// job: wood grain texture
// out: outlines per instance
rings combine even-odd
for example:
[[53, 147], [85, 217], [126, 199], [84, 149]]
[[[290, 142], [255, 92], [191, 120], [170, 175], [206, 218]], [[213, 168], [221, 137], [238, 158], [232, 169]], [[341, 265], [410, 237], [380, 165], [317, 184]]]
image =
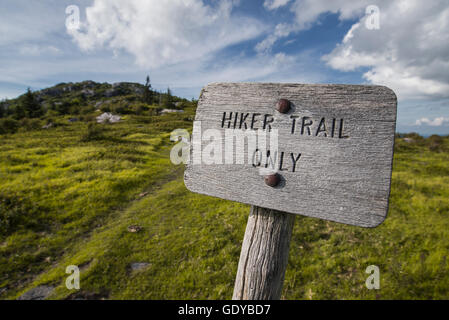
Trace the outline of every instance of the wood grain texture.
[[[185, 184], [191, 191], [266, 208], [365, 227], [375, 227], [384, 221], [388, 209], [393, 153], [397, 100], [393, 91], [382, 86], [339, 85], [272, 84], [254, 83], [215, 83], [204, 88], [200, 98], [194, 125], [194, 132], [216, 129], [221, 131], [223, 146], [226, 140], [222, 121], [224, 112], [269, 114], [273, 116], [272, 128], [279, 132], [278, 150], [286, 152], [286, 160], [291, 152], [301, 155], [295, 171], [280, 171], [284, 183], [278, 188], [272, 188], [265, 185], [263, 177], [246, 157], [245, 164], [201, 164], [189, 163], [185, 172]], [[346, 138], [331, 137], [327, 127], [327, 138], [323, 133], [301, 134], [301, 119], [313, 119], [315, 127], [323, 116], [329, 128], [331, 119], [336, 119], [337, 124], [344, 118], [343, 134]], [[280, 98], [291, 100], [293, 108], [289, 114], [281, 114], [273, 109]], [[195, 138], [193, 144], [203, 149], [211, 142]], [[297, 118], [296, 132], [292, 135], [292, 116]], [[254, 128], [262, 130], [260, 122]]]
[[295, 216], [294, 215], [253, 206], [249, 217], [241, 252], [233, 295], [233, 300], [277, 300], [281, 298], [283, 283], [288, 260], [290, 242], [294, 223]]

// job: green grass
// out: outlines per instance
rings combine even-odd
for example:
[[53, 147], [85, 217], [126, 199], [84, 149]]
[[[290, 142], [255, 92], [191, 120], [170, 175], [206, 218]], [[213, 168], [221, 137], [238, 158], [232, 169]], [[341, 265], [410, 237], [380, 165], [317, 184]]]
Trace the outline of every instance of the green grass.
[[[190, 128], [192, 123], [185, 120], [189, 112], [183, 115], [172, 114], [161, 117], [127, 116], [123, 123], [100, 126], [94, 139], [86, 139], [87, 124], [79, 122], [54, 128], [0, 136], [0, 218], [0, 299], [14, 299], [33, 287], [48, 284], [57, 287], [50, 298], [59, 299], [86, 297], [113, 299], [231, 299], [240, 250], [249, 210], [249, 206], [191, 193], [184, 187], [182, 166], [171, 165], [169, 158], [170, 145], [169, 134], [174, 128]], [[446, 262], [449, 249], [449, 137], [439, 140], [418, 138], [410, 144], [398, 137], [396, 144], [390, 208], [386, 221], [376, 229], [365, 229], [297, 216], [295, 225], [283, 293], [283, 299], [449, 299], [449, 269]], [[65, 289], [65, 267], [77, 264], [81, 269], [81, 291]], [[381, 290], [367, 290], [365, 268], [373, 264], [381, 268]], [[132, 272], [130, 265], [136, 262], [149, 263], [146, 269]], [[143, 227], [142, 232], [130, 233], [127, 229], [131, 224]]]

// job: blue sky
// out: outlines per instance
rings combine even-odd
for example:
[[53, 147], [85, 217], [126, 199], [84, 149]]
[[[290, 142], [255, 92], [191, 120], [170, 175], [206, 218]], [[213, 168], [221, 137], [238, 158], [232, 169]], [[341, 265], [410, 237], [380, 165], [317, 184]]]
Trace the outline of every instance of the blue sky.
[[[153, 87], [163, 91], [169, 86], [175, 94], [188, 98], [197, 98], [202, 87], [210, 82], [229, 81], [372, 84], [386, 85], [394, 90], [398, 97], [398, 132], [415, 131], [424, 134], [449, 134], [449, 2], [442, 0], [417, 1], [413, 0], [346, 1], [342, 0], [239, 0], [89, 0], [75, 1], [55, 0], [39, 1], [7, 0], [0, 3], [0, 98], [12, 98], [21, 94], [29, 87], [36, 90], [64, 82], [91, 80], [110, 83], [124, 81], [143, 82], [147, 74], [151, 76]], [[80, 10], [78, 25], [72, 11], [66, 12], [66, 8], [73, 4]]]

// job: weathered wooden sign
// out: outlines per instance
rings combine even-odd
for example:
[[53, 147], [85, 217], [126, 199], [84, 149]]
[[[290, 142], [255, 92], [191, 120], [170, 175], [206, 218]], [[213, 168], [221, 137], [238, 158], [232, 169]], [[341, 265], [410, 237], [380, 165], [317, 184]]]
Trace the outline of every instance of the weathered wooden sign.
[[375, 227], [384, 221], [387, 213], [390, 188], [397, 103], [394, 91], [382, 86], [341, 85], [266, 84], [258, 83], [214, 83], [204, 88], [199, 101], [193, 132], [193, 145], [190, 161], [185, 172], [185, 184], [190, 191], [271, 209], [365, 227]]

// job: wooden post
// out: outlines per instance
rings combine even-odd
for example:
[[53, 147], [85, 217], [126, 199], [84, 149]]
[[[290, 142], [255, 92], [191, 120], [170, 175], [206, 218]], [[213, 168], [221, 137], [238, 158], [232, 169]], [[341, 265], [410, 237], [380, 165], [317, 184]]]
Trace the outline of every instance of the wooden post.
[[233, 300], [279, 300], [281, 297], [282, 288], [289, 255], [289, 249], [294, 221], [295, 216], [284, 212], [253, 206], [252, 206], [243, 242], [234, 290], [233, 296]]

